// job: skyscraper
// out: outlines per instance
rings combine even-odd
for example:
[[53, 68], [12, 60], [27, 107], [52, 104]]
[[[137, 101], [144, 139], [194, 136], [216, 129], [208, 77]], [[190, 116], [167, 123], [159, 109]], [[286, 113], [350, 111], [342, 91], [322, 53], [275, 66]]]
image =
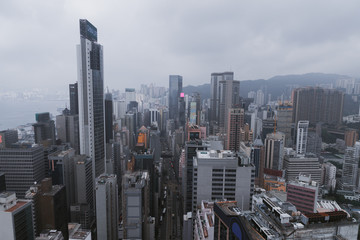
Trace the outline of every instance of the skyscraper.
[[303, 88], [294, 89], [292, 94], [293, 108], [293, 121], [296, 125], [299, 120], [309, 120], [309, 124], [314, 124], [318, 122], [333, 124], [341, 124], [342, 120], [343, 109], [344, 99], [344, 95], [341, 91], [330, 89], [325, 89], [317, 87], [309, 87]]
[[124, 174], [122, 184], [123, 184], [122, 191], [122, 207], [124, 234], [123, 239], [147, 239], [145, 232], [146, 226], [146, 221], [144, 221], [149, 215], [149, 183], [150, 185], [148, 171], [141, 172], [136, 170], [136, 172]]
[[112, 94], [108, 92], [108, 93], [105, 94], [105, 120], [106, 138], [106, 143], [110, 143], [110, 139], [111, 141], [113, 138], [113, 105]]
[[356, 180], [358, 176], [358, 160], [356, 157], [355, 148], [351, 147], [347, 147], [345, 151], [342, 173], [342, 179], [341, 177], [342, 185], [342, 189], [345, 190], [353, 191], [355, 189], [356, 185]]
[[77, 46], [78, 66], [78, 82], [79, 116], [80, 149], [80, 153], [90, 156], [93, 162], [93, 179], [103, 173], [105, 169], [105, 136], [104, 113], [104, 92], [103, 69], [103, 47], [97, 41], [97, 30], [90, 22], [85, 19], [80, 19], [80, 45]]
[[302, 155], [304, 155], [306, 152], [307, 139], [308, 133], [309, 121], [298, 121], [297, 130], [297, 134], [296, 149], [296, 153]]
[[54, 229], [62, 231], [63, 236], [68, 240], [68, 216], [66, 200], [66, 193], [65, 186], [61, 185], [53, 185], [51, 178], [44, 178], [40, 184], [36, 184], [30, 187], [29, 191], [27, 191], [26, 196], [27, 199], [31, 199], [34, 203], [34, 210], [37, 227], [38, 227], [37, 232], [48, 229]]
[[79, 142], [79, 116], [77, 115], [68, 115], [62, 114], [64, 115], [60, 115], [56, 116], [56, 121], [57, 139], [60, 139], [62, 143], [70, 143], [70, 146], [75, 149], [77, 154], [79, 154], [80, 149]]
[[169, 78], [169, 119], [174, 119], [175, 121], [178, 117], [178, 113], [179, 105], [178, 107], [180, 95], [181, 91], [182, 93], [183, 80], [182, 76], [178, 75], [170, 75]]
[[212, 73], [211, 76], [211, 103], [210, 101], [211, 115], [210, 134], [214, 134], [217, 130], [211, 126], [217, 126], [221, 134], [222, 133], [226, 133], [228, 125], [228, 109], [235, 107], [240, 102], [239, 96], [240, 86], [240, 82], [233, 79], [234, 73], [232, 72], [226, 72], [222, 73]]
[[229, 115], [228, 119], [228, 123], [226, 148], [227, 150], [238, 151], [239, 149], [241, 137], [241, 130], [244, 126], [244, 109], [240, 108], [232, 108], [230, 109], [229, 109], [227, 114]]
[[70, 102], [70, 113], [71, 115], [75, 115], [79, 114], [78, 96], [78, 83], [73, 83], [75, 84], [69, 84], [69, 88]]
[[267, 134], [265, 141], [265, 168], [273, 169], [276, 170], [280, 170], [282, 169], [283, 161], [283, 156], [285, 136], [284, 134], [280, 132], [275, 132], [277, 133], [271, 133]]
[[96, 191], [96, 209], [97, 231], [97, 239], [118, 239], [118, 192], [117, 179], [116, 175], [103, 174], [96, 178], [96, 183], [95, 187]]

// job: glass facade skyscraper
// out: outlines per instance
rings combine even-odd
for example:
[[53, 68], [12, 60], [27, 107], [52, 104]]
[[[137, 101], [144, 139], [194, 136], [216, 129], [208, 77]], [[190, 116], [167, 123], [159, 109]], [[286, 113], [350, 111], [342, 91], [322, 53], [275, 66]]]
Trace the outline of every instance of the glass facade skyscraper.
[[179, 103], [180, 94], [182, 91], [182, 85], [183, 80], [182, 76], [178, 75], [170, 75], [169, 78], [169, 119], [174, 119], [175, 121], [178, 117], [178, 113], [179, 107], [178, 103]]
[[104, 113], [104, 92], [103, 69], [103, 47], [97, 41], [97, 29], [88, 21], [84, 19], [80, 19], [80, 45], [77, 46], [78, 66], [78, 84], [79, 122], [80, 144], [80, 154], [84, 154], [88, 156], [92, 159], [93, 171], [93, 179], [101, 174], [105, 172], [105, 136]]

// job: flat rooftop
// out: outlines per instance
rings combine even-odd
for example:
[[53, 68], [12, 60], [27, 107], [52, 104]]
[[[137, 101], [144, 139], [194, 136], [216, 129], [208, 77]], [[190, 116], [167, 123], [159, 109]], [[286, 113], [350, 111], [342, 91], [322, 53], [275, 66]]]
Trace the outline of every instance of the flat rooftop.
[[29, 202], [21, 201], [17, 201], [16, 205], [15, 205], [12, 207], [4, 211], [7, 212], [13, 212], [27, 204]]

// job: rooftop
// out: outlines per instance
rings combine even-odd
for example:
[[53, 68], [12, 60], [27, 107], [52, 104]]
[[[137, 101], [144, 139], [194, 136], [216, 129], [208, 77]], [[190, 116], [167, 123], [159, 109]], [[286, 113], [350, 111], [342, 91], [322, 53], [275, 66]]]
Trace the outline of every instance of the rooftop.
[[17, 203], [12, 207], [4, 211], [7, 212], [13, 212], [22, 207], [28, 203], [30, 202], [24, 201], [17, 201]]

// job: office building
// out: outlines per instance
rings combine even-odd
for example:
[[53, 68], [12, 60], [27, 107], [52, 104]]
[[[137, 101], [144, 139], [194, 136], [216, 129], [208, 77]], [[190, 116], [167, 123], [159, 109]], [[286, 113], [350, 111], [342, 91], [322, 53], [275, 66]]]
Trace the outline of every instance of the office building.
[[64, 185], [53, 185], [51, 178], [45, 178], [38, 184], [32, 185], [26, 193], [25, 198], [33, 201], [34, 210], [36, 222], [36, 231], [39, 233], [47, 229], [55, 229], [61, 231], [65, 239], [68, 239], [68, 210], [66, 200], [66, 191]]
[[306, 148], [306, 152], [309, 153], [315, 154], [318, 157], [320, 157], [322, 145], [322, 143], [321, 132], [319, 135], [317, 132], [313, 131], [309, 131], [307, 135]]
[[285, 136], [284, 134], [280, 132], [275, 132], [277, 133], [271, 133], [267, 134], [265, 141], [265, 168], [277, 170], [281, 170], [283, 166], [283, 161]]
[[292, 117], [293, 109], [291, 104], [289, 103], [282, 103], [277, 107], [276, 116], [276, 130], [285, 134], [285, 141], [286, 147], [291, 147], [293, 144], [292, 133], [294, 126], [292, 121]]
[[243, 128], [240, 129], [240, 141], [242, 142], [249, 143], [253, 142], [254, 138], [254, 136], [253, 132], [250, 128], [249, 124], [245, 123], [247, 124], [244, 124]]
[[179, 102], [180, 94], [182, 93], [183, 81], [183, 77], [179, 75], [170, 75], [169, 78], [169, 119], [172, 119], [176, 120], [179, 116], [178, 110], [179, 108]]
[[11, 147], [12, 144], [17, 142], [18, 140], [18, 134], [17, 130], [2, 130], [4, 131], [0, 131], [0, 148], [7, 148]]
[[258, 186], [262, 186], [263, 178], [264, 174], [265, 160], [265, 148], [263, 143], [260, 138], [258, 138], [254, 140], [253, 144], [251, 144], [251, 149], [250, 158], [255, 167], [255, 185]]
[[193, 93], [193, 97], [192, 95], [188, 105], [188, 111], [187, 115], [189, 120], [189, 123], [195, 125], [199, 125], [200, 123], [200, 108], [201, 110], [200, 101], [200, 94], [198, 93]]
[[160, 123], [160, 114], [158, 110], [156, 109], [149, 109], [150, 115], [150, 125], [152, 125], [156, 124], [158, 127]]
[[305, 121], [299, 120], [301, 121], [298, 121], [297, 129], [296, 152], [299, 155], [303, 155], [306, 153], [306, 149], [307, 143], [308, 133], [309, 121]]
[[218, 100], [218, 105], [215, 110], [219, 109], [218, 112], [218, 118], [217, 120], [220, 133], [226, 134], [228, 130], [228, 120], [229, 116], [228, 113], [228, 109], [236, 107], [239, 103], [240, 82], [233, 79], [233, 72], [227, 72], [223, 73], [212, 73], [212, 86], [218, 85], [218, 91], [215, 95], [217, 96]]
[[242, 153], [235, 154], [234, 152], [227, 150], [220, 151], [208, 150], [197, 150], [194, 160], [193, 183], [193, 212], [195, 212], [197, 206], [200, 206], [201, 200], [208, 199], [212, 201], [225, 199], [239, 202], [241, 210], [249, 210], [251, 206], [251, 199], [254, 187], [255, 169], [254, 165], [250, 163], [250, 159]]
[[108, 92], [105, 95], [105, 135], [106, 143], [110, 143], [111, 142], [109, 141], [114, 139], [113, 134], [113, 105], [112, 94]]
[[226, 149], [229, 150], [234, 151], [238, 151], [239, 149], [241, 138], [241, 130], [244, 126], [244, 109], [240, 108], [232, 108], [228, 109], [228, 127], [227, 132]]
[[300, 173], [304, 174], [311, 175], [311, 179], [316, 182], [319, 183], [321, 182], [321, 170], [318, 158], [313, 155], [297, 156], [285, 155], [283, 168], [285, 171], [285, 177], [287, 181], [293, 181], [298, 177]]
[[124, 233], [123, 239], [148, 239], [149, 236], [146, 236], [145, 231], [147, 223], [141, 220], [148, 218], [150, 209], [149, 202], [149, 176], [146, 171], [142, 172], [137, 171], [132, 173], [126, 173], [123, 177], [122, 200], [122, 214]]
[[127, 111], [132, 110], [132, 106], [130, 106], [128, 105], [132, 102], [136, 102], [136, 93], [134, 88], [125, 88], [125, 101], [126, 109]]
[[264, 105], [265, 103], [265, 97], [264, 93], [260, 88], [256, 93], [256, 98], [254, 99], [256, 104], [260, 106]]
[[35, 143], [39, 144], [50, 145], [54, 145], [56, 140], [55, 129], [55, 124], [53, 120], [51, 120], [49, 112], [45, 112], [43, 113], [36, 113], [35, 115], [36, 123], [33, 124], [34, 132], [35, 136]]
[[182, 181], [184, 202], [183, 206], [184, 208], [184, 213], [191, 212], [192, 212], [193, 202], [193, 159], [196, 155], [196, 151], [199, 150], [206, 150], [210, 147], [210, 143], [205, 141], [198, 140], [195, 140], [191, 141], [185, 142], [185, 167], [183, 173]]
[[74, 164], [75, 150], [71, 148], [68, 149], [60, 150], [53, 153], [49, 154], [48, 158], [49, 160], [50, 174], [52, 181], [53, 185], [64, 185], [66, 190], [67, 206], [70, 206], [75, 200], [74, 176]]
[[17, 144], [10, 148], [0, 149], [0, 172], [5, 173], [6, 177], [6, 190], [8, 191], [15, 192], [19, 198], [24, 198], [25, 193], [34, 182], [39, 182], [45, 177], [44, 170], [44, 151], [42, 146], [36, 145], [32, 146], [29, 144]]
[[114, 107], [114, 112], [115, 118], [116, 120], [123, 119], [126, 113], [127, 109], [126, 103], [125, 100], [115, 100], [113, 101]]
[[348, 147], [352, 147], [356, 144], [355, 143], [359, 138], [359, 136], [357, 130], [353, 129], [349, 129], [345, 131], [345, 137], [344, 135], [345, 145]]
[[79, 116], [77, 115], [68, 115], [62, 114], [64, 115], [60, 115], [56, 116], [56, 121], [57, 139], [60, 139], [62, 143], [69, 143], [70, 145], [76, 152], [78, 154], [80, 153], [80, 149], [79, 130]]
[[80, 154], [84, 154], [91, 157], [93, 164], [93, 179], [101, 174], [105, 172], [105, 135], [104, 112], [104, 90], [103, 67], [103, 47], [97, 41], [97, 30], [91, 23], [84, 19], [80, 19], [80, 45], [77, 45], [78, 69], [78, 88], [79, 110], [79, 123], [80, 145]]
[[328, 191], [334, 191], [336, 186], [336, 168], [334, 165], [329, 162], [322, 164], [323, 178], [322, 184], [323, 184]]
[[[229, 81], [233, 81], [234, 79], [234, 73], [232, 72], [224, 72], [222, 73], [213, 73], [212, 72], [211, 77], [210, 102], [210, 114], [209, 118], [211, 123], [217, 125], [219, 124], [220, 114], [220, 98], [222, 98], [222, 90], [220, 86], [220, 81], [225, 81], [223, 80]], [[211, 130], [209, 134], [214, 134]]]
[[75, 196], [74, 203], [70, 207], [71, 221], [80, 223], [85, 229], [90, 229], [93, 223], [94, 217], [94, 207], [93, 190], [92, 167], [92, 162], [90, 158], [84, 155], [78, 155], [74, 157], [74, 189]]
[[307, 213], [316, 212], [316, 209], [318, 197], [318, 182], [312, 181], [311, 175], [300, 174], [295, 181], [289, 181], [287, 184], [287, 200], [291, 203], [296, 206], [297, 210], [302, 211], [300, 212]]
[[117, 179], [116, 175], [102, 174], [95, 180], [96, 200], [96, 211], [97, 233], [97, 239], [111, 239], [118, 240], [118, 223], [119, 219], [118, 202], [118, 190]]
[[326, 89], [318, 87], [307, 87], [301, 88], [294, 89], [292, 93], [293, 111], [293, 121], [296, 125], [300, 120], [308, 120], [310, 124], [315, 124], [321, 122], [331, 124], [341, 124], [342, 122], [343, 109], [344, 99], [344, 93], [338, 90], [330, 89]]
[[359, 160], [355, 156], [355, 148], [351, 147], [347, 147], [345, 151], [344, 158], [341, 181], [342, 183], [342, 189], [351, 191], [355, 190], [356, 185], [357, 185], [356, 181], [358, 177], [358, 164]]
[[30, 201], [17, 199], [15, 193], [7, 192], [0, 193], [0, 227], [1, 239], [12, 240], [34, 240], [35, 238], [33, 219], [32, 213], [33, 215], [32, 205]]
[[185, 121], [186, 117], [185, 116], [186, 108], [186, 104], [184, 96], [185, 96], [183, 92], [182, 93], [181, 91], [180, 96], [178, 99], [178, 109], [177, 113], [176, 124], [177, 128], [178, 128], [182, 127], [184, 130], [185, 126]]
[[78, 83], [73, 83], [75, 84], [69, 84], [69, 88], [70, 104], [70, 115], [78, 115], [79, 113], [78, 95]]

